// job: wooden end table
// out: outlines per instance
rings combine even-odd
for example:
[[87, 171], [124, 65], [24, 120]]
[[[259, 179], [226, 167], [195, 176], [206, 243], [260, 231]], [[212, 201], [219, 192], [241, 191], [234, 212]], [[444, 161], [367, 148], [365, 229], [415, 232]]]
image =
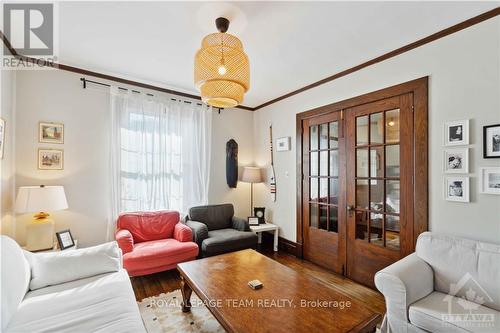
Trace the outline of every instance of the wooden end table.
[[262, 232], [269, 231], [273, 231], [274, 235], [274, 251], [277, 252], [278, 250], [279, 228], [277, 225], [270, 223], [265, 223], [263, 224], [255, 225], [251, 225], [250, 227], [251, 231], [252, 231], [258, 235], [258, 244], [262, 244]]

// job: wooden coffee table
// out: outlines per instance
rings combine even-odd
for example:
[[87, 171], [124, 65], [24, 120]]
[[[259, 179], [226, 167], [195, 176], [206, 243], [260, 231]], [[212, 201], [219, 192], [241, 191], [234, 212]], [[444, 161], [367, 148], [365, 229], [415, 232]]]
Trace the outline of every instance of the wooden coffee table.
[[[347, 296], [315, 278], [304, 275], [273, 260], [253, 250], [243, 250], [208, 258], [179, 264], [177, 268], [181, 275], [181, 288], [183, 299], [183, 312], [189, 312], [191, 305], [190, 298], [193, 290], [217, 319], [227, 332], [289, 332], [375, 332], [376, 325], [381, 319], [380, 315], [364, 307], [362, 303]], [[263, 289], [253, 290], [246, 284], [252, 279], [259, 279], [263, 284]]]

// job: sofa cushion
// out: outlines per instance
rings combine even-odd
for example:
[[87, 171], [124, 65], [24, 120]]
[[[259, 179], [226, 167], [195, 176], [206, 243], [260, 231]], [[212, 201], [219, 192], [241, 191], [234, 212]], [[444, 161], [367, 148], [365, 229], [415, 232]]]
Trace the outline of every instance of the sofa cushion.
[[416, 249], [417, 255], [431, 266], [434, 272], [434, 290], [460, 297], [467, 297], [466, 293], [470, 288], [480, 295], [480, 304], [500, 311], [500, 246], [461, 238], [425, 232], [418, 237]]
[[2, 235], [0, 238], [0, 252], [2, 255], [0, 268], [1, 316], [0, 314], [1, 327], [0, 331], [4, 331], [12, 316], [13, 316], [28, 290], [30, 279], [30, 268], [28, 263], [24, 256], [23, 251], [13, 239]]
[[439, 292], [432, 292], [432, 293], [409, 306], [409, 319], [412, 324], [427, 331], [436, 333], [467, 332], [500, 332], [500, 312], [478, 304], [470, 302], [464, 299], [456, 297]]
[[190, 208], [189, 213], [189, 220], [201, 222], [207, 225], [209, 231], [227, 228], [230, 228], [232, 223], [232, 218], [234, 215], [234, 208], [232, 204], [222, 204], [218, 205], [213, 205], [194, 207]]
[[140, 275], [136, 272], [142, 272], [159, 267], [170, 267], [174, 268], [177, 263], [189, 260], [195, 259], [198, 254], [198, 245], [193, 242], [180, 242], [172, 238], [167, 239], [157, 240], [136, 244], [133, 251], [125, 254], [123, 257], [124, 266], [131, 276]]
[[209, 231], [208, 236], [209, 237], [202, 242], [202, 251], [205, 256], [210, 256], [228, 252], [240, 250], [256, 246], [257, 242], [257, 236], [252, 232], [239, 231], [234, 229], [222, 229], [218, 230]]
[[16, 332], [146, 332], [144, 328], [128, 275], [124, 269], [119, 271], [87, 278], [36, 290], [28, 293], [10, 322], [5, 332], [11, 333]]
[[120, 215], [117, 221], [117, 229], [125, 229], [129, 230], [133, 237], [135, 243], [168, 238], [172, 238], [175, 226], [180, 220], [180, 214], [176, 211], [159, 211], [155, 212], [145, 212], [125, 213]]
[[111, 242], [100, 245], [70, 251], [66, 251], [43, 253], [37, 253], [25, 252], [26, 257], [30, 263], [32, 275], [30, 285], [31, 290], [42, 288], [51, 285], [60, 284], [78, 279], [97, 275], [110, 272], [116, 272], [122, 268], [122, 262], [121, 251], [116, 242]]

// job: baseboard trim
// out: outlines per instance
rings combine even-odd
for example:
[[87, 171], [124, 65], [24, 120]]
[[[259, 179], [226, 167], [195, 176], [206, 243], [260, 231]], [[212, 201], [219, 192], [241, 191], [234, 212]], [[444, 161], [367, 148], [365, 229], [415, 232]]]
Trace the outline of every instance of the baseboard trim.
[[[300, 258], [302, 252], [301, 248], [301, 244], [291, 241], [282, 237], [278, 237], [278, 248], [279, 250], [297, 257]], [[269, 232], [262, 232], [262, 244], [268, 247], [272, 247], [274, 239], [273, 233]]]

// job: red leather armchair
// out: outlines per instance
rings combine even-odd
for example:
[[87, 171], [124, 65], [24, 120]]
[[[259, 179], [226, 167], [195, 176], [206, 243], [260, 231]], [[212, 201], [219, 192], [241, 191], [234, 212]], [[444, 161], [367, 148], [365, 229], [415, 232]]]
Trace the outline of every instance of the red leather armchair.
[[180, 222], [180, 216], [178, 212], [174, 211], [160, 211], [156, 212], [145, 212], [125, 213], [120, 215], [117, 221], [117, 229], [115, 237], [123, 253], [123, 263], [124, 267], [128, 272], [129, 276], [137, 276], [150, 274], [175, 268], [178, 263], [195, 259], [198, 254], [198, 245], [192, 241], [192, 233], [190, 228]]

